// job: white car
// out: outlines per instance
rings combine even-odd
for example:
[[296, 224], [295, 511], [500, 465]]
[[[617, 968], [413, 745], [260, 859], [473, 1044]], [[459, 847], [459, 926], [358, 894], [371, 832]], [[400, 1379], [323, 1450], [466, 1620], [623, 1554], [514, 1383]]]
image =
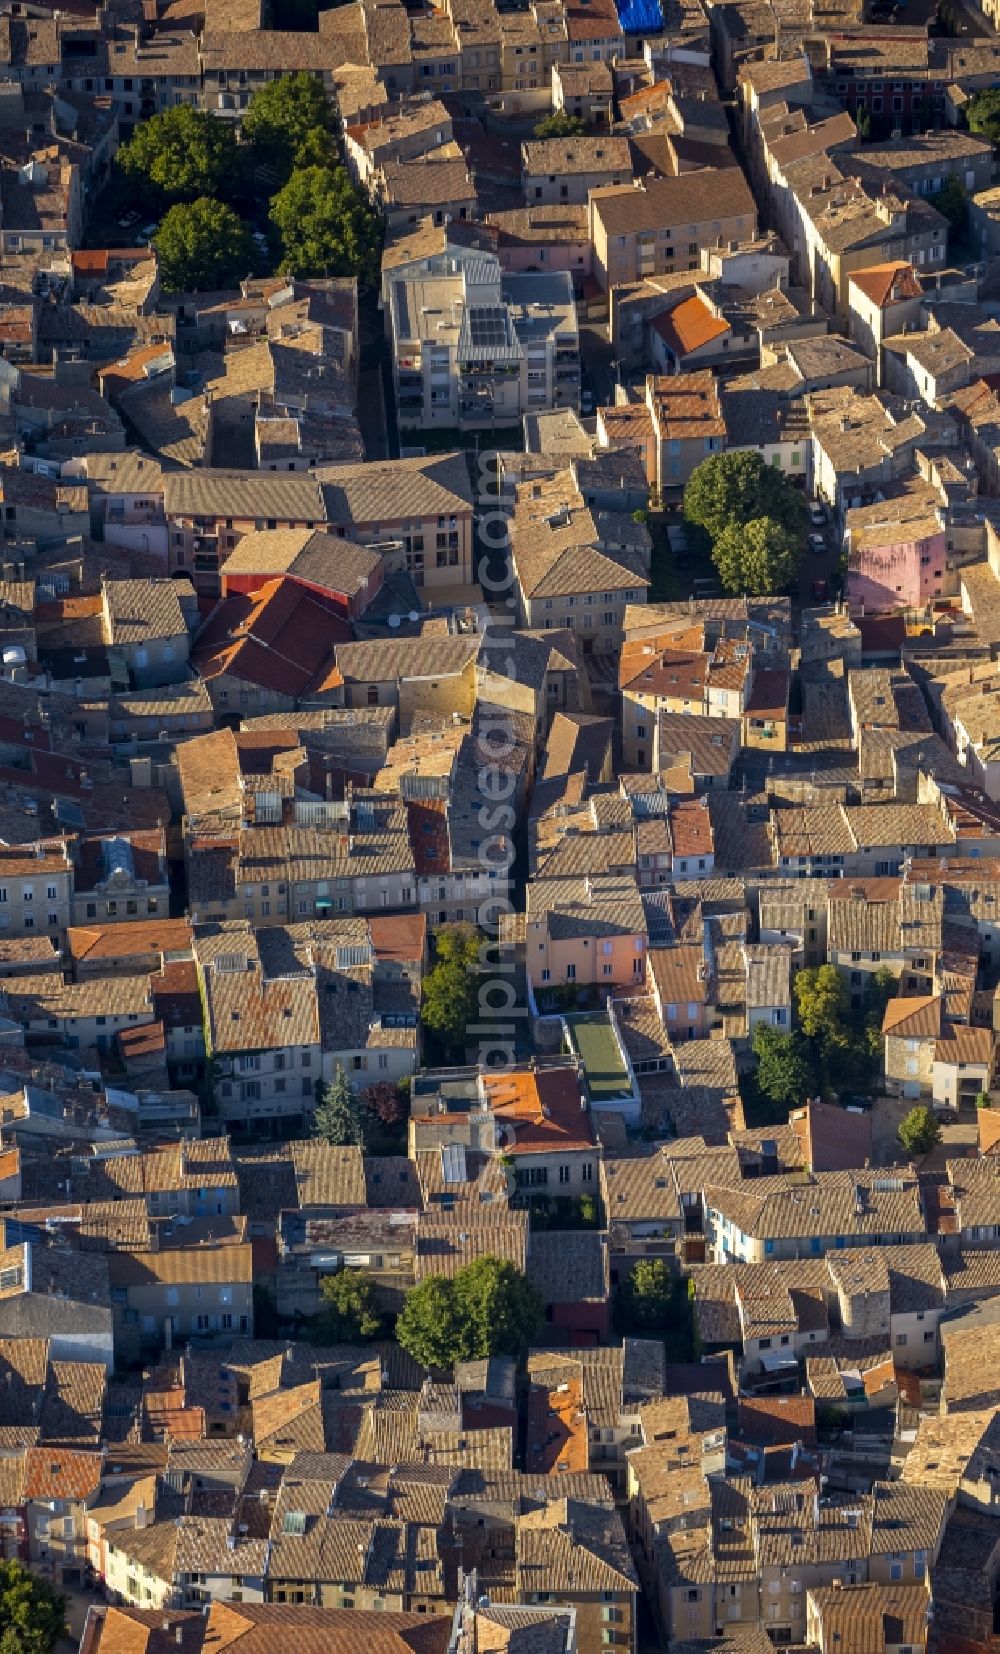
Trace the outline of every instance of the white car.
[[818, 501], [812, 501], [809, 506], [809, 520], [815, 526], [824, 526], [826, 519], [825, 512], [823, 507]]
[[809, 549], [814, 553], [822, 553], [826, 551], [826, 543], [822, 535], [816, 534], [809, 534], [808, 539]]

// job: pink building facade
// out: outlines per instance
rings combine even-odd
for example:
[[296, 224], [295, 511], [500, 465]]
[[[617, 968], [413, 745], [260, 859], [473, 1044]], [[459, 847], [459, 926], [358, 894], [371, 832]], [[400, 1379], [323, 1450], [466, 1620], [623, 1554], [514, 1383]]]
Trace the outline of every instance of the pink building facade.
[[903, 609], [921, 609], [944, 593], [947, 545], [945, 532], [936, 532], [913, 539], [902, 539], [877, 545], [866, 545], [851, 551], [846, 586], [848, 607], [853, 612], [875, 613]]

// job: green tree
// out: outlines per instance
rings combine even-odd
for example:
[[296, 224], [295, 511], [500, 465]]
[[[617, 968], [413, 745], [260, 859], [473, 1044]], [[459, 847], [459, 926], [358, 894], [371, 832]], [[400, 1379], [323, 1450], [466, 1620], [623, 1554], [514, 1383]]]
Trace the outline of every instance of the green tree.
[[865, 992], [863, 1010], [863, 1025], [860, 1038], [861, 1049], [868, 1060], [870, 1071], [869, 1078], [875, 1079], [882, 1063], [883, 1047], [882, 1028], [887, 1004], [898, 992], [899, 982], [897, 977], [884, 966], [869, 976]]
[[738, 450], [709, 456], [691, 474], [684, 492], [683, 509], [686, 522], [713, 542], [732, 524], [743, 526], [762, 518], [773, 519], [803, 544], [807, 528], [807, 510], [802, 494], [778, 468], [767, 464], [758, 451]]
[[305, 135], [300, 144], [295, 159], [295, 167], [301, 169], [316, 166], [329, 170], [338, 164], [338, 153], [335, 135], [325, 128], [314, 127]]
[[333, 123], [333, 110], [322, 86], [311, 74], [301, 72], [285, 75], [267, 83], [253, 94], [241, 123], [243, 136], [253, 145], [255, 155], [265, 164], [273, 166], [286, 175], [296, 166], [303, 164], [303, 152], [309, 156], [306, 164], [314, 164], [318, 144], [320, 155], [329, 155], [329, 136]]
[[858, 139], [862, 142], [867, 142], [871, 136], [871, 115], [866, 105], [862, 105], [857, 108], [854, 116]]
[[724, 586], [732, 594], [770, 595], [788, 585], [798, 566], [802, 550], [801, 539], [774, 518], [760, 516], [742, 525], [732, 521], [715, 539], [711, 556]]
[[674, 1295], [674, 1279], [665, 1260], [657, 1258], [645, 1258], [637, 1261], [620, 1287], [615, 1307], [616, 1322], [623, 1334], [662, 1331], [670, 1318]]
[[788, 1108], [802, 1104], [812, 1089], [812, 1075], [809, 1061], [798, 1036], [758, 1023], [752, 1038], [752, 1048], [757, 1059], [756, 1081], [759, 1089], [771, 1102], [782, 1108]]
[[964, 231], [968, 220], [968, 195], [960, 179], [952, 173], [945, 180], [941, 188], [931, 198], [931, 203], [947, 220], [952, 233], [959, 237]]
[[848, 1006], [847, 990], [842, 977], [834, 965], [824, 965], [797, 971], [793, 980], [799, 1020], [804, 1033], [812, 1040], [827, 1040], [842, 1037]]
[[457, 1361], [469, 1358], [468, 1329], [458, 1312], [455, 1296], [454, 1281], [445, 1277], [431, 1276], [407, 1293], [403, 1310], [396, 1322], [395, 1339], [421, 1366], [451, 1370]]
[[66, 1632], [65, 1619], [66, 1599], [55, 1591], [46, 1581], [14, 1560], [2, 1560], [0, 1564], [0, 1647], [12, 1654], [52, 1654], [59, 1640]]
[[537, 122], [534, 128], [534, 135], [537, 139], [578, 137], [584, 134], [586, 130], [585, 124], [580, 117], [571, 115], [562, 109], [544, 117]]
[[456, 1308], [468, 1328], [474, 1356], [501, 1354], [521, 1357], [543, 1321], [543, 1307], [537, 1289], [512, 1262], [485, 1255], [457, 1272], [455, 1279]]
[[457, 1051], [464, 1045], [467, 1026], [476, 1017], [480, 944], [477, 931], [471, 925], [455, 925], [440, 928], [434, 935], [435, 963], [424, 979], [421, 1014], [422, 1022], [448, 1050]]
[[910, 1156], [921, 1156], [926, 1154], [940, 1141], [941, 1131], [937, 1120], [931, 1109], [925, 1106], [916, 1106], [908, 1113], [899, 1125], [897, 1134], [901, 1144]]
[[362, 1109], [342, 1066], [338, 1065], [334, 1079], [321, 1088], [313, 1120], [314, 1135], [334, 1146], [364, 1145], [365, 1133], [365, 1122]]
[[899, 979], [886, 967], [881, 965], [878, 970], [870, 974], [865, 991], [864, 1008], [866, 1022], [877, 1023], [880, 1032], [887, 1003], [898, 993]]
[[322, 1306], [317, 1328], [318, 1339], [322, 1344], [359, 1343], [377, 1338], [383, 1330], [382, 1317], [377, 1306], [375, 1287], [371, 1277], [365, 1271], [343, 1268], [338, 1273], [324, 1277], [320, 1287]]
[[176, 204], [166, 213], [153, 238], [159, 261], [161, 281], [165, 291], [209, 290], [236, 287], [242, 279], [254, 271], [256, 260], [254, 245], [245, 226], [233, 210], [218, 201], [203, 197], [190, 204]]
[[431, 1276], [409, 1292], [395, 1328], [396, 1341], [424, 1367], [451, 1369], [457, 1361], [499, 1354], [522, 1355], [542, 1323], [542, 1305], [536, 1290], [511, 1262], [486, 1255], [458, 1271], [453, 1279]]
[[280, 234], [283, 248], [282, 271], [300, 278], [356, 275], [361, 282], [373, 283], [378, 275], [381, 240], [380, 222], [364, 195], [355, 188], [345, 168], [311, 165], [295, 170], [282, 190], [271, 200], [271, 218]]
[[965, 115], [969, 130], [985, 138], [996, 147], [1000, 147], [1000, 88], [993, 87], [979, 90], [971, 96], [965, 106]]
[[117, 160], [124, 173], [138, 183], [152, 184], [166, 201], [226, 196], [238, 178], [239, 168], [238, 145], [230, 123], [213, 115], [198, 111], [188, 104], [181, 104], [139, 122], [131, 140], [118, 151]]
[[975, 1103], [977, 1110], [990, 1110], [992, 1106], [990, 1094], [984, 1090], [976, 1094]]

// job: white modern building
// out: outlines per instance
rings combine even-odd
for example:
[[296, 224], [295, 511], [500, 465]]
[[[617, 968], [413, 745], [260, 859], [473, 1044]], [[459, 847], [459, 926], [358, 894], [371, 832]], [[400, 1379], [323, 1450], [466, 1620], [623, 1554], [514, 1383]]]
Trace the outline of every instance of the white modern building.
[[395, 279], [389, 293], [389, 314], [398, 420], [401, 428], [485, 428], [518, 424], [524, 414], [562, 408], [580, 409], [579, 331], [571, 277], [567, 272], [503, 274], [495, 255], [482, 254], [451, 263], [447, 271]]

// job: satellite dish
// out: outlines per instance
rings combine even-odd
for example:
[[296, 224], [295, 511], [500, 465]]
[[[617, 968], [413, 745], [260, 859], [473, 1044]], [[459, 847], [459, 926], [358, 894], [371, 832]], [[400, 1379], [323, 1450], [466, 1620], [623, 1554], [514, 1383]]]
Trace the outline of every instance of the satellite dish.
[[398, 628], [401, 622], [399, 614], [391, 614], [388, 618], [388, 625], [392, 628]]

